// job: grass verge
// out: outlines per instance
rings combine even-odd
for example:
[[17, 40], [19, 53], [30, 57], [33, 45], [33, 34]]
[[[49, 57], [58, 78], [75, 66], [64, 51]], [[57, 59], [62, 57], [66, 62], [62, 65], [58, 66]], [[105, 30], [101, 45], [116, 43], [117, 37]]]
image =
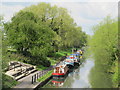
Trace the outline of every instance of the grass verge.
[[43, 76], [38, 79], [39, 83], [40, 82], [44, 81], [52, 75], [53, 70], [52, 70], [50, 71], [49, 71]]
[[[62, 56], [66, 56], [66, 54], [69, 55], [72, 53], [70, 50], [68, 51], [61, 51], [57, 52], [51, 57], [47, 57], [47, 61], [48, 59], [51, 63], [51, 65], [55, 65], [56, 63], [60, 61], [60, 59]], [[38, 65], [37, 68], [38, 71], [41, 71], [46, 69], [50, 67], [45, 67], [42, 65]]]
[[45, 67], [42, 65], [40, 65], [35, 68], [39, 71], [41, 71], [47, 69], [49, 67]]

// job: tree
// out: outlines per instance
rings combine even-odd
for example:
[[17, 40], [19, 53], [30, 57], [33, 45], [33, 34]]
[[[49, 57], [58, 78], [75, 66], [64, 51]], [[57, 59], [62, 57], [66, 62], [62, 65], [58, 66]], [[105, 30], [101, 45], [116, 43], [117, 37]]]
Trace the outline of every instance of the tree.
[[[108, 86], [103, 84], [103, 82], [115, 83], [117, 82], [111, 82], [113, 81], [117, 81], [118, 79], [117, 74], [116, 76], [117, 71], [115, 70], [116, 68], [117, 63], [118, 59], [118, 50], [119, 52], [118, 47], [118, 21], [110, 18], [110, 16], [109, 16], [107, 17], [101, 22], [93, 28], [94, 32], [94, 36], [93, 34], [92, 38], [89, 43], [90, 46], [92, 51], [93, 51], [95, 58], [95, 66], [93, 70], [94, 71], [100, 71], [100, 73], [96, 76], [99, 78], [95, 78], [93, 77], [93, 84], [92, 82], [93, 87], [96, 87], [97, 83], [95, 82], [94, 81], [100, 81], [99, 84], [99, 85], [103, 85], [104, 86], [102, 87], [115, 87], [109, 84], [108, 85]], [[117, 77], [117, 80], [112, 80], [113, 79], [112, 76], [116, 79]], [[112, 72], [113, 74], [113, 75], [111, 74]], [[100, 79], [102, 80], [97, 80]]]
[[[24, 9], [19, 12], [12, 18], [11, 22], [9, 22], [4, 25], [7, 36], [7, 41], [8, 39], [9, 43], [8, 45], [13, 47], [13, 48], [17, 49], [18, 52], [23, 54], [24, 55], [30, 57], [34, 57], [36, 60], [36, 57], [38, 57], [42, 60], [45, 60], [48, 55], [50, 56], [49, 53], [53, 53], [63, 49], [66, 48], [76, 47], [80, 47], [84, 46], [84, 43], [86, 43], [86, 34], [83, 32], [82, 31], [81, 27], [77, 27], [77, 26], [74, 22], [74, 21], [70, 16], [68, 13], [67, 9], [55, 6], [51, 6], [50, 4], [42, 3], [41, 3], [37, 5], [33, 5]], [[37, 63], [38, 60], [34, 62]]]
[[[84, 46], [84, 44], [86, 41], [86, 34], [83, 32], [82, 31], [81, 27], [77, 27], [76, 23], [74, 22], [73, 17], [72, 19], [67, 10], [67, 9], [61, 7], [53, 6], [52, 6], [49, 4], [43, 3], [41, 3], [37, 5], [33, 5], [24, 9], [23, 11], [28, 11], [33, 12], [36, 17], [38, 17], [37, 22], [41, 21], [47, 25], [54, 31], [56, 32], [57, 36], [57, 38], [53, 43], [55, 50], [56, 51], [57, 51], [61, 48], [73, 47], [75, 46], [80, 47]], [[75, 34], [73, 33], [78, 32]], [[79, 30], [76, 29], [80, 28], [79, 29]], [[74, 42], [74, 46], [73, 44]], [[71, 38], [73, 39], [70, 39]]]
[[21, 53], [26, 56], [31, 56], [38, 57], [42, 59], [47, 56], [48, 52], [50, 52], [51, 49], [52, 51], [52, 41], [55, 35], [55, 34], [48, 26], [43, 23], [39, 21], [39, 23], [36, 22], [36, 18], [37, 19], [32, 12], [21, 12], [19, 13], [15, 16], [12, 18], [12, 22], [11, 23], [7, 23], [5, 24], [5, 28], [7, 36], [8, 42], [9, 40], [9, 45], [14, 47], [19, 53]]

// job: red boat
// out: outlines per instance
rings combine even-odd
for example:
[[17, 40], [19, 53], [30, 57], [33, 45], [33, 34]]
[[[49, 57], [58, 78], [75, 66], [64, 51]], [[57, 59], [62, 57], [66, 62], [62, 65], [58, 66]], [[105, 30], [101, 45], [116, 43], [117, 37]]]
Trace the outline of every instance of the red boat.
[[64, 77], [67, 73], [69, 69], [68, 69], [67, 65], [60, 65], [56, 66], [53, 73], [52, 74], [53, 77]]

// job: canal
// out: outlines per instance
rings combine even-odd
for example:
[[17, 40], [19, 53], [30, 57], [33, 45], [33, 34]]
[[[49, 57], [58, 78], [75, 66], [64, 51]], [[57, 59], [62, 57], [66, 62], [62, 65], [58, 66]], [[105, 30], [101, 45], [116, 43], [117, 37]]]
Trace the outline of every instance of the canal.
[[91, 86], [89, 80], [89, 75], [91, 70], [94, 65], [94, 61], [92, 57], [88, 56], [90, 57], [88, 57], [85, 59], [84, 60], [82, 64], [76, 69], [74, 69], [72, 73], [71, 71], [66, 78], [55, 79], [51, 79], [43, 88], [90, 88]]

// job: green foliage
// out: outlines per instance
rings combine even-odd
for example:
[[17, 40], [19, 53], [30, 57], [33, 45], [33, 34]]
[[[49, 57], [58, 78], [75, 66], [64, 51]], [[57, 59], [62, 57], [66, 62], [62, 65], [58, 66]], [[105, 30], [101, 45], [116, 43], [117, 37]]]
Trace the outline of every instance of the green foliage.
[[[58, 60], [55, 60], [53, 57], [49, 58], [51, 57], [47, 57], [47, 61], [48, 59], [51, 63], [51, 65], [52, 65], [56, 64]], [[58, 59], [58, 58], [57, 57], [57, 59]]]
[[7, 88], [7, 89], [12, 87], [18, 84], [18, 82], [14, 80], [10, 77], [4, 74], [2, 74], [2, 87], [3, 89]]
[[78, 27], [74, 22], [74, 21], [68, 13], [67, 9], [55, 6], [51, 6], [50, 4], [42, 3], [39, 4], [35, 6], [35, 5], [25, 8], [23, 11], [28, 11], [33, 12], [36, 17], [38, 17], [37, 21], [40, 20], [50, 27], [51, 29], [57, 33], [57, 35], [54, 40], [53, 42], [54, 50], [55, 51], [57, 51], [61, 49], [61, 48], [76, 47], [80, 47], [84, 46], [84, 45], [86, 42], [86, 37], [87, 37], [85, 33], [83, 32], [82, 31], [81, 27]]
[[118, 85], [120, 82], [120, 74], [117, 72], [119, 72], [118, 69], [118, 62], [115, 62], [114, 71], [115, 72], [112, 77], [113, 79], [112, 78], [113, 83], [113, 87], [118, 87]]
[[[31, 61], [29, 61], [23, 60], [26, 62], [36, 65], [42, 64], [44, 66], [50, 66], [51, 63], [47, 60], [47, 56], [54, 56], [55, 53], [55, 52], [59, 52], [61, 50], [68, 49], [66, 48], [80, 47], [84, 46], [86, 42], [87, 35], [83, 32], [82, 31], [81, 27], [78, 27], [74, 22], [74, 21], [68, 13], [67, 9], [55, 6], [51, 6], [50, 4], [45, 3], [41, 3], [37, 5], [33, 5], [22, 10], [17, 13], [11, 20], [11, 22], [8, 22], [4, 24], [4, 32], [6, 35], [6, 37], [2, 38], [6, 41], [4, 42], [6, 49], [9, 47], [12, 47], [8, 49], [11, 51], [10, 49], [15, 49], [16, 51], [16, 53], [22, 54], [26, 57], [29, 57]], [[7, 54], [7, 49], [6, 51], [5, 49], [5, 54]], [[58, 55], [55, 56], [57, 58]]]
[[[1, 66], [2, 66], [2, 26], [3, 28], [2, 21], [3, 17], [0, 15], [0, 66]], [[0, 74], [0, 85], [3, 83], [1, 82], [2, 80], [2, 74]], [[0, 72], [2, 72], [2, 71], [1, 67], [0, 67]], [[1, 89], [2, 89], [1, 85], [0, 88]]]
[[[59, 62], [61, 57], [66, 56], [66, 54], [69, 55], [71, 54], [71, 50], [67, 50], [69, 51], [60, 51], [53, 54], [53, 56], [49, 57], [47, 57], [47, 59], [50, 63], [51, 61], [51, 65], [55, 65], [58, 61]], [[42, 71], [40, 70], [44, 70], [48, 68], [45, 64], [45, 67], [43, 63], [42, 65], [37, 65], [37, 70]]]
[[[102, 22], [97, 25], [98, 26], [93, 27], [94, 33], [94, 34], [90, 40], [89, 39], [90, 50], [93, 51], [95, 59], [95, 66], [93, 72], [96, 71], [102, 72], [96, 76], [100, 78], [104, 80], [103, 81], [101, 80], [97, 80], [99, 79], [94, 77], [92, 78], [96, 80], [92, 80], [93, 82], [92, 83], [92, 87], [96, 87], [96, 82], [93, 81], [100, 81], [98, 85], [102, 87], [102, 86], [105, 87], [110, 87], [110, 85], [106, 86], [108, 85], [103, 86], [103, 82], [112, 82], [112, 78], [113, 80], [111, 73], [116, 73], [115, 67], [113, 72], [112, 67], [114, 67], [114, 63], [117, 61], [118, 55], [118, 23], [117, 21], [112, 19], [109, 16], [105, 18]], [[105, 76], [102, 76], [103, 75]]]
[[41, 71], [47, 69], [49, 67], [45, 67], [42, 65], [38, 65], [37, 68], [38, 71]]
[[[36, 24], [35, 19], [33, 13], [29, 12], [21, 12], [19, 13], [15, 16], [12, 18], [12, 22], [11, 23], [7, 23], [4, 25], [5, 27], [6, 32], [7, 36], [7, 40], [9, 41], [9, 45], [14, 47], [19, 53], [23, 53], [23, 55], [28, 56], [39, 57], [39, 59], [42, 59], [48, 55], [48, 51], [49, 53], [52, 49], [52, 39], [53, 39], [55, 34], [48, 26], [41, 22], [37, 23]], [[47, 63], [49, 62], [45, 61], [43, 62], [47, 62]], [[35, 62], [36, 64], [36, 61]], [[38, 63], [39, 65], [39, 62]]]
[[[37, 5], [33, 5], [22, 10], [13, 16], [10, 22], [4, 23], [4, 30], [1, 32], [0, 33], [2, 33], [2, 44], [3, 42], [2, 49], [2, 68], [4, 69], [8, 67], [8, 62], [13, 61], [21, 61], [25, 63], [29, 63], [38, 66], [38, 69], [44, 69], [50, 66], [51, 64], [54, 65], [58, 60], [61, 56], [65, 56], [68, 52], [69, 51], [63, 52], [67, 49], [72, 48], [74, 47], [79, 48], [85, 45], [87, 36], [83, 31], [82, 33], [82, 28], [77, 26], [73, 19], [68, 13], [67, 9], [60, 7], [55, 6], [51, 6], [50, 4], [45, 3], [41, 3]], [[0, 16], [0, 20], [1, 22], [2, 18]], [[2, 24], [0, 22], [0, 28]], [[10, 87], [12, 86], [10, 85], [9, 85]]]

